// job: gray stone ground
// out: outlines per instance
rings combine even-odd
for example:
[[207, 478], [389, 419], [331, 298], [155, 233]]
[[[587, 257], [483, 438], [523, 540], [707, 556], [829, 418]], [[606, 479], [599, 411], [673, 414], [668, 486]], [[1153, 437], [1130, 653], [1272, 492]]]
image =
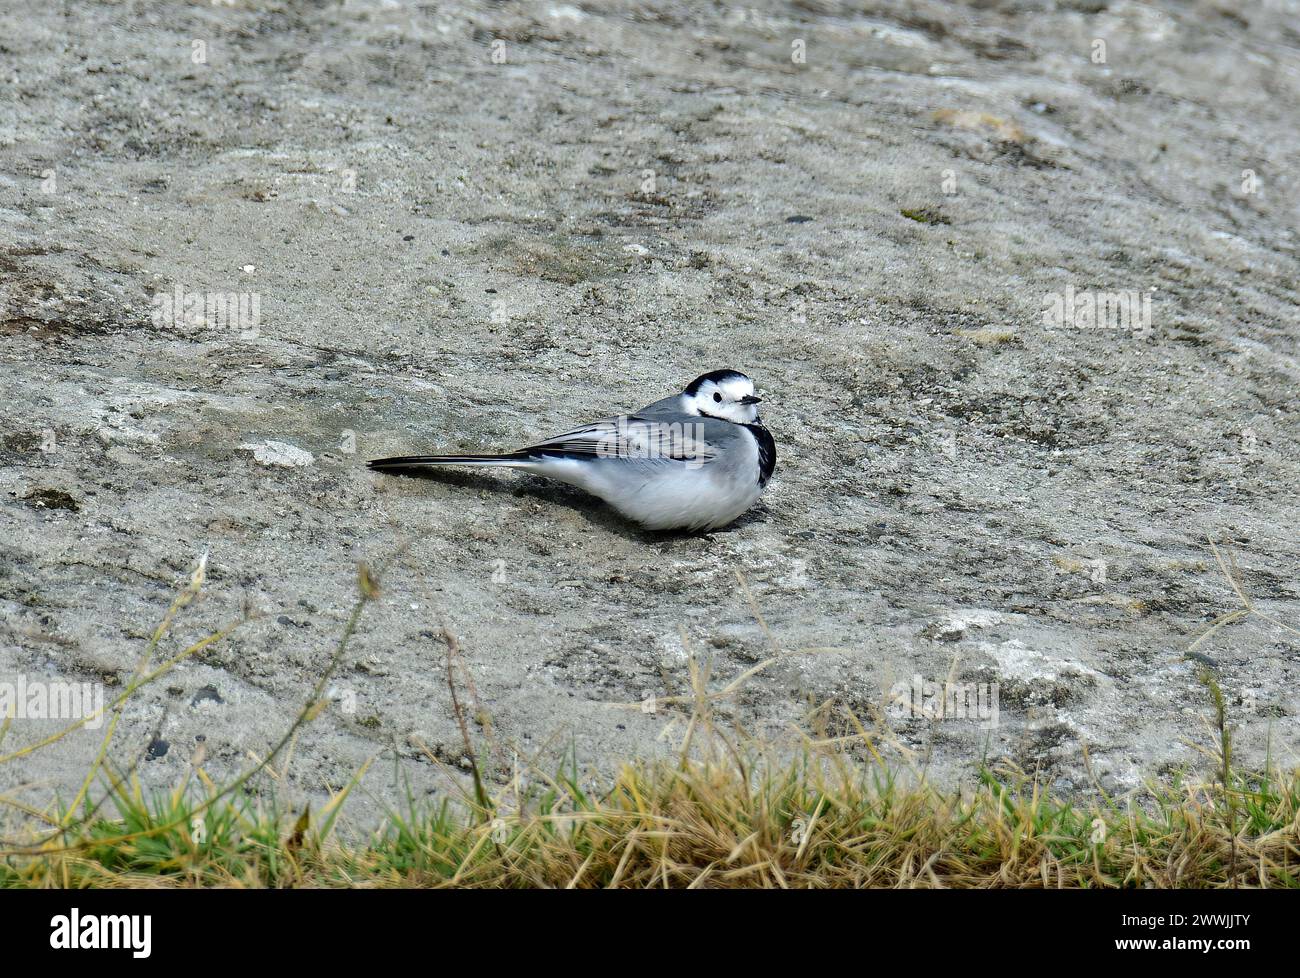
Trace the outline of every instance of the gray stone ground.
[[[980, 758], [1013, 760], [1067, 796], [1094, 791], [1083, 757], [1108, 791], [1208, 767], [1208, 698], [1183, 650], [1238, 602], [1206, 540], [1229, 541], [1258, 612], [1300, 626], [1296, 305], [1300, 64], [1296, 4], [1075, 2], [521, 3], [4, 3], [0, 10], [0, 377], [0, 680], [123, 682], [200, 553], [210, 553], [205, 598], [183, 613], [163, 655], [252, 610], [260, 616], [138, 696], [125, 713], [113, 757], [130, 765], [158, 730], [170, 749], [138, 765], [145, 786], [176, 785], [202, 736], [208, 773], [221, 781], [265, 754], [302, 705], [336, 644], [355, 595], [356, 564], [396, 554], [333, 683], [335, 700], [274, 769], [282, 797], [318, 796], [378, 754], [350, 813], [364, 824], [403, 791], [448, 790], [422, 749], [456, 767], [463, 754], [444, 679], [441, 625], [457, 634], [496, 748], [490, 774], [505, 778], [514, 753], [549, 770], [570, 754], [588, 772], [673, 749], [684, 729], [674, 710], [611, 707], [686, 691], [688, 650], [711, 664], [715, 688], [781, 650], [720, 710], [785, 749], [801, 732], [846, 733], [849, 711], [875, 723], [895, 681], [997, 683], [999, 724], [883, 716], [882, 751], [968, 784]], [[712, 540], [643, 534], [576, 492], [508, 474], [415, 480], [370, 475], [365, 458], [412, 451], [508, 448], [573, 423], [641, 405], [721, 365], [757, 378], [781, 459], [763, 504]], [[1300, 638], [1259, 615], [1226, 627], [1201, 646], [1227, 692], [1243, 762], [1296, 764]], [[0, 792], [39, 804], [73, 793], [101, 734], [84, 732], [0, 768]], [[1151, 318], [1106, 329], [1048, 328], [1042, 313], [1065, 291], [1149, 293]], [[156, 321], [157, 298], [175, 291], [256, 296], [258, 323]], [[19, 719], [3, 749], [24, 746], [58, 725]], [[736, 581], [747, 579], [770, 641]]]

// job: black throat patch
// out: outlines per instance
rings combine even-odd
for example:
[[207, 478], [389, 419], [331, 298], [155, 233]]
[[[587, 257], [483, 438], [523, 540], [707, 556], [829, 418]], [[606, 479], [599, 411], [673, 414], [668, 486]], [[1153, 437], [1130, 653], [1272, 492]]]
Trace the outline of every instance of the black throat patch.
[[757, 443], [759, 455], [759, 468], [758, 483], [760, 487], [765, 487], [774, 471], [776, 462], [776, 449], [773, 437], [766, 427], [759, 423], [741, 425], [755, 437]]

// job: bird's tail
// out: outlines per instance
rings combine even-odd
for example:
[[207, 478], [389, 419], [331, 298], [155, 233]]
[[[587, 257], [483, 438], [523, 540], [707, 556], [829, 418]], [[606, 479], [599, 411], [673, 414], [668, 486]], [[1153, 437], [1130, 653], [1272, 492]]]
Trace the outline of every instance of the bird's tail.
[[372, 460], [367, 463], [370, 469], [383, 472], [395, 472], [403, 470], [446, 465], [469, 466], [501, 466], [512, 467], [528, 461], [530, 456], [521, 452], [499, 455], [430, 455], [394, 457]]

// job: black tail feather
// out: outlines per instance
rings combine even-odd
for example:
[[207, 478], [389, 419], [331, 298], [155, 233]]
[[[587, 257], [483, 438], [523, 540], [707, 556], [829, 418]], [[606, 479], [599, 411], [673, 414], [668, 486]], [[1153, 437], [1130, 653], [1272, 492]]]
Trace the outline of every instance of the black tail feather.
[[428, 466], [451, 465], [499, 464], [526, 460], [528, 456], [522, 451], [508, 454], [492, 455], [487, 454], [477, 455], [442, 455], [404, 456], [370, 460], [367, 464], [370, 469], [380, 471], [396, 470]]

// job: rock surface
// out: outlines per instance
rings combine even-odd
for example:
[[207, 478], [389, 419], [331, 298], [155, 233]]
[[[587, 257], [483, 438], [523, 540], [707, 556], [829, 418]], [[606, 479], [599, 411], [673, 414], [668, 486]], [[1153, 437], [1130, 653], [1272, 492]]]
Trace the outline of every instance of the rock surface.
[[[7, 97], [0, 101], [0, 522], [0, 679], [123, 683], [201, 554], [209, 553], [204, 597], [182, 611], [160, 657], [252, 611], [256, 617], [130, 701], [113, 755], [154, 788], [177, 784], [197, 750], [216, 781], [263, 757], [296, 715], [339, 641], [356, 594], [356, 562], [387, 566], [316, 718], [265, 785], [294, 799], [336, 788], [378, 754], [350, 811], [363, 822], [414, 789], [446, 791], [433, 763], [467, 764], [445, 679], [443, 626], [456, 634], [478, 699], [473, 735], [495, 743], [488, 775], [508, 779], [515, 758], [554, 771], [571, 752], [588, 771], [674, 749], [685, 727], [669, 698], [688, 692], [688, 656], [709, 664], [715, 689], [779, 652], [717, 710], [777, 744], [852, 732], [850, 711], [876, 732], [882, 752], [967, 784], [981, 758], [1013, 760], [1064, 794], [1122, 790], [1184, 768], [1208, 772], [1210, 700], [1197, 675], [1209, 663], [1227, 694], [1242, 763], [1296, 762], [1300, 652], [1299, 623], [1297, 261], [1300, 65], [1294, 4], [1066, 2], [671, 3], [231, 3], [10, 5], [0, 12]], [[578, 493], [507, 473], [404, 480], [368, 473], [364, 459], [407, 452], [509, 449], [570, 424], [640, 406], [722, 365], [757, 378], [780, 459], [763, 504], [713, 539], [645, 535]], [[103, 732], [85, 731], [0, 768], [0, 786], [41, 804], [74, 793]], [[899, 715], [890, 692], [946, 681], [997, 690], [998, 721]], [[1183, 654], [1217, 617], [1242, 606], [1207, 542], [1234, 556], [1255, 611]], [[1135, 294], [1132, 319], [1087, 329], [1087, 302], [1102, 293]], [[26, 719], [12, 728], [5, 751], [60, 726]]]

